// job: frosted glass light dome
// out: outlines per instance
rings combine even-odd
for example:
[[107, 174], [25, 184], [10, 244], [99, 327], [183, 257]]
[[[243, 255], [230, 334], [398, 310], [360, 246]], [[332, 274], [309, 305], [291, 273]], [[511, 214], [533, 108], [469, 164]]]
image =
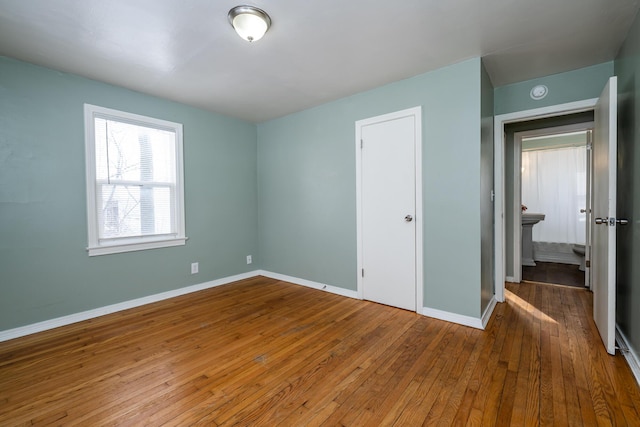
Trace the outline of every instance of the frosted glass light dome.
[[230, 10], [228, 15], [229, 21], [239, 36], [248, 41], [251, 42], [261, 39], [269, 28], [271, 23], [270, 17], [263, 10], [250, 6], [237, 6]]

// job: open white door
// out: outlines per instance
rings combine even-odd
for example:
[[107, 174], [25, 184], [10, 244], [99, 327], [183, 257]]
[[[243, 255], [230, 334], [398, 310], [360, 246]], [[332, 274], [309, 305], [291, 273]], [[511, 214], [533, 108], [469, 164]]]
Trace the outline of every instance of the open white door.
[[593, 155], [594, 168], [593, 172], [593, 202], [592, 245], [591, 264], [593, 281], [592, 285], [594, 300], [594, 319], [608, 353], [615, 354], [616, 243], [616, 181], [617, 159], [617, 77], [610, 78], [601, 95], [596, 105], [595, 112]]

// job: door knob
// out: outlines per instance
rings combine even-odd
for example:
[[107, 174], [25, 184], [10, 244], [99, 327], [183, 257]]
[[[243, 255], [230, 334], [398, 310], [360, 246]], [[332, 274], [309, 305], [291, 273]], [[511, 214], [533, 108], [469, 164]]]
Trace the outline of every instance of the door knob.
[[580, 209], [580, 213], [586, 213], [587, 211], [587, 209]]
[[411, 222], [413, 219], [414, 218], [410, 215], [406, 215], [404, 219], [405, 219], [406, 222]]
[[595, 218], [595, 223], [598, 224], [603, 224], [609, 226], [615, 226], [616, 224], [621, 225], [628, 225], [629, 220], [625, 219], [617, 219], [613, 217], [609, 218]]

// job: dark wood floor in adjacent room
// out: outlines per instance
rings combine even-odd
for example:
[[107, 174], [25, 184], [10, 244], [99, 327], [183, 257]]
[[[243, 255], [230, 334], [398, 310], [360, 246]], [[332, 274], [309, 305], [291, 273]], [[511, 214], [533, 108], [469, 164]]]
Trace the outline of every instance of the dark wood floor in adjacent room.
[[537, 261], [535, 266], [522, 266], [522, 279], [528, 281], [556, 284], [581, 288], [585, 288], [585, 272], [579, 270], [579, 265], [545, 262], [541, 262]]
[[0, 344], [0, 425], [128, 425], [377, 426], [455, 425], [496, 426], [544, 425], [549, 426], [640, 425], [640, 390], [622, 356], [607, 356], [591, 318], [591, 294], [587, 290], [531, 284], [507, 285], [507, 303], [499, 304], [485, 332], [373, 303], [355, 300], [267, 278], [258, 277], [6, 342]]

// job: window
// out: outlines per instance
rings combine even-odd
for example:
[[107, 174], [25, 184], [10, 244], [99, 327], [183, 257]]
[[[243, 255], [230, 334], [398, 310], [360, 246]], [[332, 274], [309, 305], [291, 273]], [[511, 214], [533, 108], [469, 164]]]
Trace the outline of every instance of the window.
[[185, 244], [182, 159], [182, 124], [175, 123], [85, 104], [86, 157], [88, 230], [88, 251], [90, 256], [181, 245]]

